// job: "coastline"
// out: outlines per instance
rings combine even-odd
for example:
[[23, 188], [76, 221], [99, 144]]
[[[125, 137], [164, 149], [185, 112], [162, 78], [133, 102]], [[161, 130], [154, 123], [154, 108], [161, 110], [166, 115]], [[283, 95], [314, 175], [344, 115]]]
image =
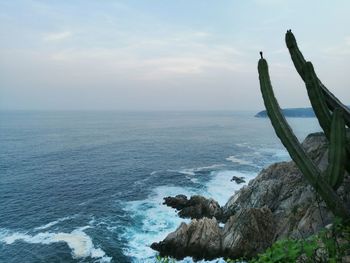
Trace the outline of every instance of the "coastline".
[[[214, 206], [206, 205], [208, 201], [203, 201], [199, 204], [192, 201], [191, 209], [196, 212], [195, 220], [192, 213], [186, 213], [192, 218], [191, 223], [183, 223], [173, 232], [168, 235], [163, 241], [153, 243], [152, 248], [160, 252], [160, 256], [170, 256], [180, 260], [189, 255], [196, 260], [203, 259], [208, 260], [221, 257], [234, 259], [243, 257], [249, 259], [264, 251], [276, 241], [286, 238], [305, 238], [316, 233], [333, 221], [334, 217], [323, 202], [319, 200], [312, 189], [305, 180], [293, 161], [272, 164], [261, 171], [257, 177], [252, 180], [233, 195], [224, 206], [220, 208], [225, 216], [216, 218], [214, 213], [208, 216], [209, 208], [218, 209]], [[322, 133], [309, 134], [302, 144], [308, 154], [317, 164], [322, 171], [327, 167], [328, 159], [327, 141]], [[340, 192], [344, 199], [349, 200], [350, 194], [348, 190], [349, 180], [345, 180]], [[202, 212], [202, 217], [198, 219], [198, 210]], [[179, 214], [183, 213], [183, 209], [179, 209]], [[209, 199], [211, 203], [216, 201]], [[223, 227], [218, 223], [224, 223]]]

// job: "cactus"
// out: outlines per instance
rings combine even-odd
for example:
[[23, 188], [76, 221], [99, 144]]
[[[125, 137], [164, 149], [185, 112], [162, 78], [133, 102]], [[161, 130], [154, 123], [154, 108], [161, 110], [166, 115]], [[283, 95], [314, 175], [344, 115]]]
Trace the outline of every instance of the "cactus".
[[[297, 71], [303, 80], [305, 81], [305, 75], [303, 69], [304, 64], [305, 65], [306, 61], [298, 47], [296, 40], [291, 30], [288, 30], [285, 37], [286, 44], [288, 48], [291, 58]], [[318, 85], [322, 91], [324, 95], [327, 104], [330, 110], [332, 111], [337, 108], [341, 108], [343, 110], [344, 114], [344, 119], [347, 126], [350, 127], [350, 109], [342, 103], [324, 86], [322, 82], [318, 79]]]
[[302, 67], [304, 74], [304, 80], [310, 101], [314, 110], [316, 116], [328, 140], [330, 140], [330, 132], [332, 119], [331, 114], [328, 108], [325, 100], [324, 95], [319, 85], [319, 81], [314, 70], [313, 66], [311, 62], [306, 62]]
[[329, 183], [335, 190], [342, 184], [344, 177], [345, 169], [346, 153], [345, 148], [346, 136], [346, 132], [345, 125], [341, 108], [336, 108], [333, 113], [333, 116], [331, 126], [330, 137], [329, 154], [328, 159], [329, 157], [329, 165], [326, 171], [326, 177]]
[[[338, 99], [326, 89], [317, 76], [314, 70], [313, 66], [311, 62], [306, 62], [303, 56], [299, 50], [296, 43], [294, 36], [289, 29], [286, 34], [286, 39], [287, 47], [289, 48], [292, 59], [297, 70], [305, 83], [309, 98], [319, 123], [323, 130], [328, 140], [330, 141], [330, 131], [332, 119], [330, 110], [334, 111], [336, 108], [340, 108], [344, 111], [344, 115], [347, 116], [347, 111], [350, 115], [349, 109], [341, 103]], [[347, 159], [350, 159], [350, 143], [345, 142], [346, 148]], [[328, 101], [334, 101], [335, 98], [338, 104], [339, 105], [331, 104], [335, 107], [329, 107]], [[350, 174], [350, 162], [346, 162], [346, 169]], [[350, 122], [346, 124], [350, 127]]]
[[[265, 106], [269, 117], [276, 133], [279, 138], [288, 151], [291, 157], [304, 175], [306, 179], [322, 198], [334, 215], [348, 221], [350, 217], [350, 212], [344, 203], [331, 186], [322, 176], [320, 171], [306, 153], [284, 117], [273, 92], [268, 70], [268, 65], [265, 59], [262, 56], [258, 63], [258, 67], [260, 86]], [[334, 152], [330, 155], [332, 166], [331, 164], [327, 170], [336, 187], [341, 179], [338, 173], [341, 173], [341, 169], [336, 169], [337, 162], [341, 161], [344, 156], [339, 158], [339, 154], [343, 154], [338, 149], [336, 145], [340, 143], [339, 134], [342, 130], [337, 127], [341, 125], [341, 114], [336, 113], [335, 117], [333, 119], [333, 126], [337, 126], [334, 133], [332, 132], [334, 136], [332, 147]]]

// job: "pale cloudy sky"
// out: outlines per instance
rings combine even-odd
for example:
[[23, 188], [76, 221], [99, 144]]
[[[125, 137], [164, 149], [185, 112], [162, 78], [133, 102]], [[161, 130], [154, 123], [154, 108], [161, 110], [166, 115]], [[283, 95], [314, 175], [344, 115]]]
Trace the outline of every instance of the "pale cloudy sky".
[[350, 0], [240, 0], [45, 0], [0, 0], [0, 109], [67, 110], [87, 110], [91, 109], [108, 110], [261, 110], [263, 106], [258, 84], [257, 63], [261, 49], [269, 62], [272, 81], [281, 105], [285, 107], [296, 107], [309, 105], [304, 85], [295, 70], [284, 42], [284, 35], [287, 29], [292, 29], [306, 58], [312, 61], [321, 81], [345, 103], [350, 104]]

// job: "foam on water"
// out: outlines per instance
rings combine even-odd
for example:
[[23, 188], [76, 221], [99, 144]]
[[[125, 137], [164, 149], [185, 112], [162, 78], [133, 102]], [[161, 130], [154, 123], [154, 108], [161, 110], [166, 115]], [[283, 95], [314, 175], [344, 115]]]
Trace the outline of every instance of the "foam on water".
[[191, 195], [196, 192], [195, 189], [186, 189], [179, 187], [172, 187], [162, 186], [156, 188], [150, 196], [145, 200], [126, 202], [124, 209], [126, 212], [131, 214], [132, 219], [139, 222], [137, 225], [133, 224], [127, 227], [126, 227], [124, 235], [128, 242], [128, 246], [124, 253], [129, 256], [132, 257], [134, 262], [154, 262], [155, 251], [150, 248], [150, 245], [154, 242], [158, 242], [165, 238], [168, 233], [175, 230], [182, 221], [190, 221], [182, 219], [177, 216], [175, 210], [162, 204], [164, 196], [173, 196], [179, 194]]
[[73, 218], [75, 217], [73, 216], [67, 216], [69, 217], [64, 217], [57, 220], [53, 221], [41, 226], [34, 228], [34, 230], [44, 230], [50, 228], [55, 225], [56, 225], [61, 222], [72, 219]]
[[246, 161], [248, 160], [241, 159], [233, 155], [230, 156], [225, 159], [228, 161], [234, 162], [232, 163], [237, 163], [243, 165], [250, 165], [253, 163], [250, 161]]
[[[180, 194], [188, 196], [199, 194], [207, 197], [211, 197], [218, 201], [220, 205], [224, 205], [232, 194], [237, 190], [241, 188], [244, 184], [237, 185], [236, 183], [230, 181], [233, 176], [241, 176], [245, 177], [247, 182], [256, 175], [253, 173], [246, 173], [230, 170], [210, 171], [211, 180], [202, 183], [204, 187], [193, 188], [191, 187], [184, 187], [162, 186], [155, 188], [152, 194], [145, 200], [133, 201], [125, 203], [124, 209], [132, 218], [134, 222], [125, 228], [124, 234], [124, 238], [128, 240], [127, 248], [123, 252], [128, 256], [130, 256], [135, 263], [148, 262], [154, 262], [154, 258], [157, 253], [149, 247], [154, 242], [158, 242], [162, 240], [171, 232], [175, 231], [181, 222], [189, 222], [189, 219], [182, 219], [177, 215], [175, 210], [164, 205], [162, 205], [164, 196], [174, 196]], [[215, 169], [224, 165], [216, 165], [189, 169], [181, 174], [188, 176], [190, 169], [193, 174], [197, 171], [201, 171], [205, 169]], [[193, 262], [190, 257], [178, 262], [188, 263]], [[214, 261], [199, 261], [202, 262], [225, 262], [216, 260]]]
[[33, 235], [26, 233], [16, 232], [12, 232], [6, 229], [0, 229], [0, 242], [10, 245], [17, 241], [20, 241], [28, 243], [48, 245], [54, 243], [61, 242], [65, 242], [71, 250], [72, 257], [76, 259], [89, 257], [99, 259], [99, 262], [110, 262], [111, 258], [107, 256], [104, 251], [100, 248], [96, 248], [93, 243], [91, 239], [83, 230], [84, 230], [90, 227], [86, 226], [74, 230], [70, 233], [61, 233], [43, 232]]
[[[215, 171], [211, 172], [212, 177], [209, 182], [206, 183], [207, 191], [204, 196], [210, 197], [216, 200], [222, 207], [228, 201], [229, 197], [233, 195], [234, 192], [238, 190], [256, 176], [256, 173], [250, 173], [242, 172], [234, 170], [224, 170], [220, 171]], [[246, 182], [241, 184], [238, 184], [232, 181], [231, 180], [233, 176], [244, 177]]]
[[269, 148], [265, 148], [261, 150], [260, 153], [269, 153], [274, 157], [280, 161], [282, 161], [289, 160], [290, 158], [289, 154], [286, 149], [281, 149]]
[[212, 165], [207, 166], [192, 168], [186, 168], [178, 170], [167, 170], [170, 172], [176, 172], [181, 174], [193, 176], [197, 174], [195, 173], [198, 172], [209, 170], [216, 169], [225, 166], [224, 164], [214, 164]]

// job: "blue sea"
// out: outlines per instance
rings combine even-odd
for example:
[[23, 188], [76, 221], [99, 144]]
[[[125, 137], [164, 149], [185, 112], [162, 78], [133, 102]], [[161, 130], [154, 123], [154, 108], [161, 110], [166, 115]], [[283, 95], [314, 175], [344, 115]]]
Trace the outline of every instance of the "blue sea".
[[[163, 205], [163, 197], [178, 194], [200, 194], [216, 199], [222, 206], [232, 194], [242, 186], [230, 181], [233, 175], [243, 176], [248, 180], [254, 178], [261, 169], [276, 161], [289, 160], [289, 156], [275, 135], [268, 118], [254, 118], [254, 112], [134, 112], [92, 111], [78, 112], [2, 111], [0, 115], [0, 262], [115, 262], [119, 263], [136, 262], [155, 262], [156, 253], [149, 247], [152, 242], [160, 241], [183, 221], [188, 221], [177, 216], [174, 210]], [[315, 118], [301, 119], [289, 119], [299, 138], [303, 139], [309, 132], [320, 131]], [[192, 262], [188, 257], [182, 262]]]

